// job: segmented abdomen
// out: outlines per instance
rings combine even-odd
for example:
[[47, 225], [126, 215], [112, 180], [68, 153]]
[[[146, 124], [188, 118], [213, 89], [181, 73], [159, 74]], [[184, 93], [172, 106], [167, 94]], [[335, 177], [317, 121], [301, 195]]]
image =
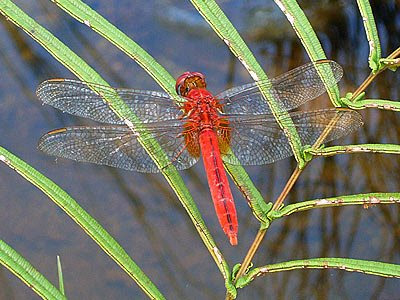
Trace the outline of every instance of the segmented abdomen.
[[237, 237], [238, 225], [235, 205], [234, 204], [233, 197], [229, 185], [228, 179], [223, 166], [221, 155], [216, 134], [211, 128], [205, 128], [200, 133], [200, 146], [207, 178], [215, 209], [221, 226], [226, 235], [228, 236], [232, 245], [237, 245]]

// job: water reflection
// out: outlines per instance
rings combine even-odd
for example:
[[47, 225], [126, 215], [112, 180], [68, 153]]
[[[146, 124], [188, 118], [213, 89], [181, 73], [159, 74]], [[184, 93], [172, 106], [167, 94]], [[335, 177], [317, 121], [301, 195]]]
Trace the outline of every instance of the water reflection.
[[[23, 33], [0, 18], [0, 65], [2, 77], [0, 84], [0, 143], [50, 177], [64, 188], [112, 233], [169, 299], [221, 299], [224, 294], [223, 281], [216, 267], [204, 248], [185, 212], [161, 175], [141, 174], [64, 160], [55, 161], [36, 151], [37, 140], [45, 132], [53, 128], [90, 122], [61, 113], [36, 101], [34, 90], [38, 83], [50, 77], [74, 77]], [[143, 294], [115, 264], [61, 211], [42, 194], [2, 165], [0, 176], [0, 225], [2, 238], [22, 253], [44, 274], [56, 283], [55, 256], [61, 254], [68, 297], [73, 298], [81, 297], [89, 299], [145, 298]], [[335, 208], [297, 214], [275, 222], [254, 261], [255, 265], [309, 257], [350, 257], [399, 263], [399, 206], [378, 206], [367, 209], [357, 207]], [[201, 18], [185, 27], [185, 18], [174, 24], [174, 18], [164, 17], [152, 7], [177, 7], [190, 16], [198, 14], [187, 4], [182, 6], [181, 1], [93, 1], [87, 2], [138, 42], [174, 75], [190, 70], [201, 71], [207, 75], [210, 89], [215, 92], [250, 81], [248, 74], [213, 33], [208, 32]], [[286, 203], [337, 195], [400, 190], [399, 159], [393, 155], [357, 155], [315, 159], [303, 173]], [[393, 298], [400, 290], [397, 280], [337, 271], [305, 271], [299, 270], [269, 276], [255, 281], [238, 295], [242, 299], [264, 299], [268, 296], [275, 299], [310, 298]], [[112, 85], [146, 89], [160, 89], [149, 76], [114, 47], [46, 1], [18, 1], [19, 5], [46, 26], [100, 72]], [[240, 31], [269, 75], [274, 76], [307, 61], [303, 48], [291, 31], [286, 20], [274, 5], [266, 1], [223, 1], [222, 7]], [[354, 90], [369, 73], [367, 66], [368, 47], [355, 2], [341, 1], [300, 1], [315, 28], [328, 56], [344, 66], [345, 76], [341, 84], [342, 92]], [[230, 247], [219, 227], [213, 210], [203, 168], [200, 164], [181, 173], [218, 244], [231, 265], [241, 261], [258, 227], [239, 191], [233, 188], [239, 216], [239, 247]], [[362, 112], [366, 125], [356, 133], [344, 139], [339, 143], [399, 143], [399, 113], [369, 110]], [[263, 197], [269, 201], [277, 197], [295, 166], [293, 158], [272, 165], [246, 168]], [[371, 1], [381, 37], [383, 53], [388, 54], [400, 45], [400, 6], [394, 1]], [[367, 91], [369, 96], [395, 100], [399, 98], [399, 73], [385, 72]], [[0, 274], [0, 299], [19, 299], [32, 298], [33, 293], [3, 268]], [[330, 102], [320, 99], [307, 108], [327, 106]]]

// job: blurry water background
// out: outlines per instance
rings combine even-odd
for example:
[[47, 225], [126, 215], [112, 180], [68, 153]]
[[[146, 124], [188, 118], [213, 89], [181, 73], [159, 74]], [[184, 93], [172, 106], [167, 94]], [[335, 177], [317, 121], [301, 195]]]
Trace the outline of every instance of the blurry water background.
[[[75, 77], [23, 32], [0, 17], [0, 144], [51, 178], [71, 195], [115, 237], [168, 299], [223, 299], [225, 291], [222, 278], [181, 205], [161, 174], [143, 174], [49, 157], [35, 149], [41, 135], [54, 128], [93, 123], [41, 105], [35, 96], [35, 87], [45, 79], [57, 77]], [[67, 296], [72, 299], [147, 299], [141, 290], [90, 238], [40, 191], [4, 165], [0, 169], [0, 237], [25, 256], [36, 268], [57, 284], [56, 255], [61, 255]], [[250, 76], [189, 2], [174, 0], [107, 0], [86, 0], [87, 3], [137, 42], [176, 77], [186, 70], [203, 72], [207, 77], [209, 89], [215, 93], [233, 86], [251, 82]], [[313, 257], [346, 257], [400, 263], [399, 205], [381, 205], [367, 209], [360, 206], [317, 210], [296, 214], [278, 221], [271, 227], [254, 260], [256, 266], [289, 260]], [[290, 203], [324, 197], [359, 193], [400, 191], [400, 158], [394, 155], [356, 154], [314, 160], [303, 173], [285, 203]], [[240, 292], [239, 299], [392, 299], [399, 297], [400, 285], [398, 280], [333, 270], [296, 270], [259, 278]], [[101, 37], [59, 9], [49, 1], [17, 0], [16, 3], [91, 65], [114, 86], [159, 90], [158, 86], [138, 65]], [[310, 61], [286, 19], [273, 1], [218, 1], [270, 77]], [[329, 58], [338, 61], [346, 72], [340, 86], [342, 93], [354, 90], [369, 73], [367, 61], [369, 48], [355, 1], [305, 1], [299, 1], [315, 30]], [[191, 169], [181, 172], [207, 224], [230, 265], [241, 262], [258, 229], [258, 224], [238, 189], [232, 186], [239, 216], [239, 246], [231, 247], [219, 226], [212, 204], [201, 161]], [[366, 143], [400, 143], [400, 113], [372, 110], [361, 111], [366, 126], [335, 144]], [[275, 200], [296, 165], [294, 159], [290, 158], [270, 165], [245, 168], [267, 201]], [[400, 45], [400, 2], [373, 0], [372, 4], [385, 56]], [[35, 294], [6, 269], [0, 267], [0, 299], [38, 299]], [[399, 99], [399, 73], [385, 71], [368, 89], [368, 98]], [[305, 108], [326, 107], [330, 104], [325, 95]]]

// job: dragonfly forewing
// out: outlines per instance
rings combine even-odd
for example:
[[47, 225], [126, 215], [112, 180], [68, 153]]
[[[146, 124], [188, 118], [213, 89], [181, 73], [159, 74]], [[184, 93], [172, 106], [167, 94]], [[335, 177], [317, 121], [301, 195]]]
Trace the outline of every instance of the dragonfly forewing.
[[[258, 85], [262, 86], [269, 90], [271, 94], [279, 104], [282, 110], [287, 111], [292, 110], [321, 95], [326, 92], [326, 88], [330, 88], [340, 81], [343, 71], [340, 65], [333, 61], [328, 60], [325, 60], [314, 63], [308, 63], [285, 73], [267, 82], [252, 83], [232, 88], [217, 95], [216, 98], [221, 100], [224, 105], [224, 112], [228, 114], [271, 114], [271, 110], [261, 94]], [[326, 75], [323, 82], [318, 71], [325, 71]]]
[[167, 93], [155, 91], [139, 90], [114, 88], [96, 84], [67, 79], [53, 79], [45, 81], [38, 86], [37, 93], [39, 100], [54, 107], [70, 114], [91, 119], [102, 123], [117, 124], [123, 124], [123, 122], [111, 109], [105, 100], [108, 97], [114, 98], [118, 97], [126, 103], [137, 117], [144, 123], [178, 119], [183, 114], [179, 107], [174, 103], [172, 99]]

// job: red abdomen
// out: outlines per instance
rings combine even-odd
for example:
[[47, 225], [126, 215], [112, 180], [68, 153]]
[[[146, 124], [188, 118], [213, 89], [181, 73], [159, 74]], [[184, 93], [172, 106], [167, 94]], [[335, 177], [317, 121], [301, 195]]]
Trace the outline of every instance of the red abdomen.
[[221, 226], [226, 235], [228, 236], [232, 245], [237, 245], [237, 237], [238, 225], [236, 211], [232, 195], [222, 161], [216, 133], [210, 128], [206, 128], [200, 131], [200, 146], [207, 177], [210, 190], [216, 212]]

